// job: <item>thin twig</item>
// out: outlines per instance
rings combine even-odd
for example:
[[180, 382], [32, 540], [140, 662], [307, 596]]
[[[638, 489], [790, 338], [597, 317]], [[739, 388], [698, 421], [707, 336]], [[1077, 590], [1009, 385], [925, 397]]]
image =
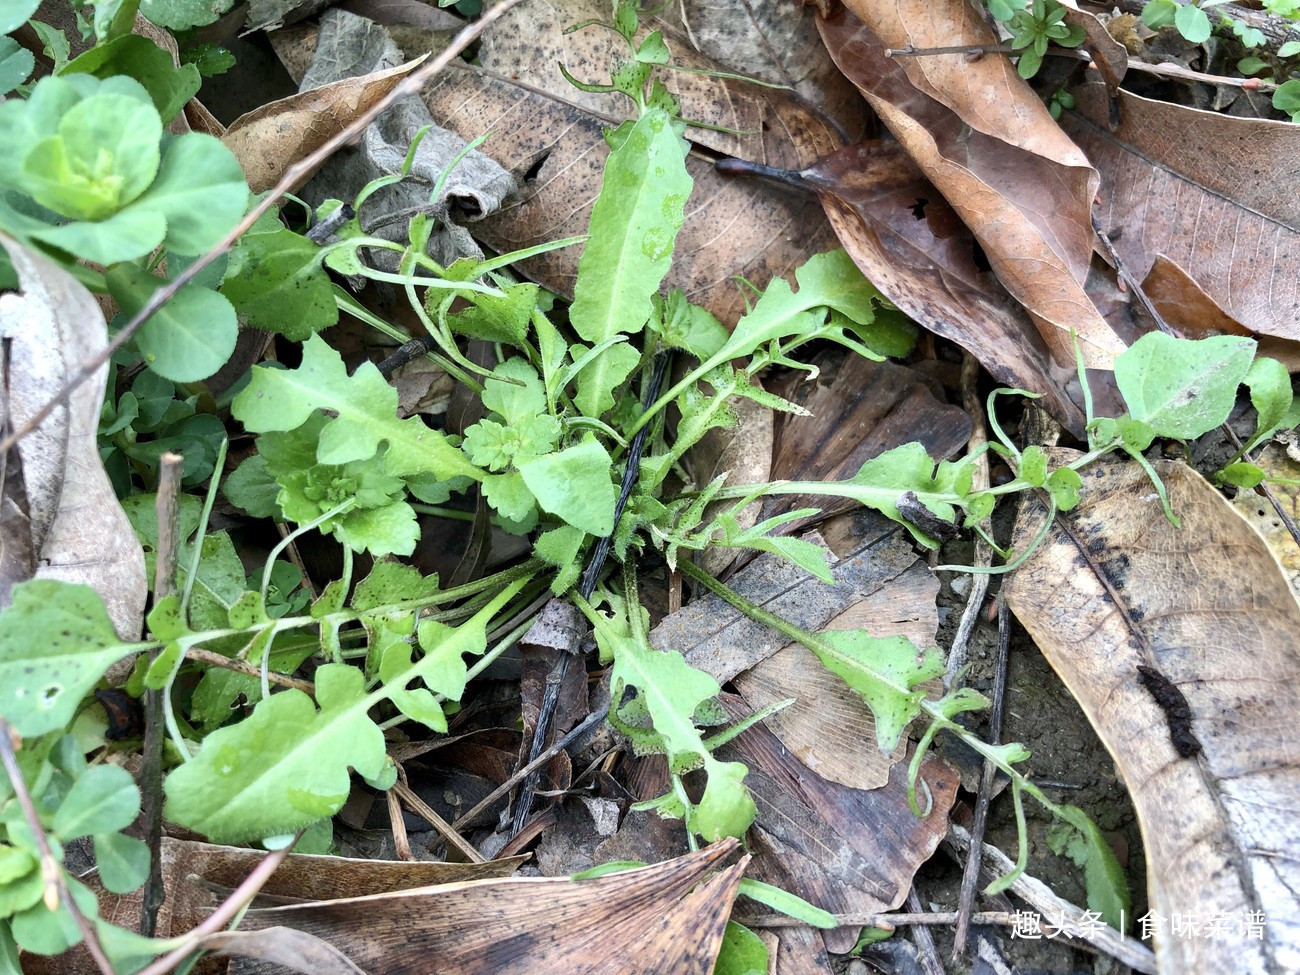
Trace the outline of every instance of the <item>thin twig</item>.
[[1120, 257], [1109, 236], [1105, 233], [1097, 216], [1094, 212], [1091, 217], [1093, 229], [1114, 264], [1117, 274], [1133, 292], [1159, 329], [1168, 335], [1177, 335], [1176, 331], [1166, 322], [1140, 284]]
[[33, 431], [84, 382], [129, 341], [144, 322], [217, 259], [229, 251], [238, 239], [296, 185], [307, 178], [336, 151], [353, 140], [380, 115], [401, 99], [415, 95], [439, 72], [454, 60], [494, 22], [522, 0], [500, 0], [477, 20], [458, 33], [449, 46], [426, 64], [409, 73], [390, 92], [315, 150], [288, 168], [273, 188], [263, 195], [243, 219], [215, 246], [157, 289], [134, 316], [129, 319], [101, 351], [87, 359], [69, 381], [19, 428], [0, 441], [0, 456]]
[[[917, 948], [920, 962], [928, 975], [944, 975], [944, 968], [938, 954], [933, 935], [927, 926], [917, 926], [912, 933], [913, 941]], [[907, 902], [909, 909], [916, 914], [922, 913], [922, 904], [914, 884], [908, 892]]]
[[606, 705], [591, 713], [578, 725], [539, 755], [532, 761], [515, 772], [510, 778], [494, 789], [478, 803], [452, 823], [452, 828], [458, 832], [497, 800], [508, 793], [520, 782], [533, 772], [542, 767], [562, 751], [579, 740], [596, 727], [607, 717], [610, 707]]
[[[164, 696], [171, 691], [167, 689], [147, 689], [144, 696], [145, 724], [140, 781], [142, 797], [141, 817], [150, 858], [149, 874], [142, 892], [141, 905], [140, 933], [148, 938], [154, 936], [158, 913], [166, 899], [161, 860], [163, 747], [165, 738]], [[183, 471], [183, 456], [166, 450], [160, 457], [155, 508], [158, 530], [154, 584], [154, 604], [174, 594], [180, 543], [178, 509]], [[158, 657], [162, 648], [155, 648], [148, 653], [151, 664]]]
[[[246, 661], [228, 657], [218, 653], [195, 647], [191, 647], [186, 650], [186, 660], [215, 666], [248, 676], [260, 679], [263, 671], [260, 666]], [[270, 683], [289, 688], [298, 689], [314, 697], [315, 693], [314, 683], [307, 680], [293, 677], [269, 670], [266, 675]]]
[[[966, 661], [969, 642], [983, 607], [990, 581], [989, 573], [974, 573], [969, 576], [970, 586], [965, 608], [950, 647], [946, 668], [945, 687], [952, 689]], [[961, 383], [963, 406], [972, 419], [972, 429], [967, 445], [967, 454], [973, 454], [981, 449], [988, 439], [984, 418], [984, 406], [978, 397], [978, 382], [980, 367], [978, 360], [968, 352], [963, 352]], [[973, 473], [972, 490], [983, 490], [989, 486], [989, 469], [987, 453], [981, 453]], [[982, 536], [976, 535], [974, 566], [988, 568], [992, 562], [992, 549]]]
[[[964, 869], [959, 898], [957, 923], [952, 957], [955, 963], [965, 952], [982, 859], [983, 844], [996, 770], [992, 762], [984, 761], [974, 819], [971, 832], [973, 839]], [[1010, 614], [1005, 599], [998, 598], [998, 653], [995, 667], [993, 700], [989, 721], [989, 739], [992, 746], [1001, 744], [1007, 680], [1010, 632]]]
[[183, 936], [184, 943], [137, 973], [137, 975], [167, 975], [182, 961], [201, 946], [200, 942], [207, 936], [224, 928], [253, 898], [287, 856], [302, 834], [300, 830], [293, 842], [281, 849], [270, 853], [251, 871], [243, 882], [205, 920]]
[[405, 784], [401, 781], [405, 774], [399, 765], [399, 777], [394, 786], [385, 792], [385, 799], [390, 821], [390, 827], [393, 834], [395, 851], [397, 858], [403, 861], [411, 861], [415, 859], [411, 851], [408, 834], [405, 825], [405, 821], [397, 789]]
[[45, 883], [44, 905], [53, 913], [62, 904], [66, 906], [83, 938], [88, 952], [103, 975], [114, 975], [114, 971], [93, 927], [73, 898], [64, 877], [62, 865], [53, 853], [31, 796], [16, 760], [15, 743], [19, 736], [4, 718], [0, 716], [0, 756], [24, 816], [39, 850], [41, 861], [41, 869]]
[[[1253, 91], [1269, 92], [1277, 88], [1279, 84], [1261, 79], [1212, 75], [1200, 72], [1171, 63], [1149, 63], [1131, 58], [1127, 63], [1128, 69], [1158, 76], [1197, 83], [1237, 87]], [[956, 45], [943, 47], [923, 48], [906, 47], [886, 50], [886, 55], [893, 58], [922, 57], [959, 54], [977, 58], [991, 54], [1022, 55], [1024, 50], [1012, 48], [1008, 45]], [[1050, 47], [1046, 56], [1089, 62], [1094, 61], [1094, 55], [1085, 48], [1075, 49]]]
[[443, 838], [449, 847], [453, 847], [471, 863], [482, 863], [487, 862], [485, 857], [454, 828], [405, 783], [399, 779], [390, 792], [407, 805], [415, 813], [431, 825]]

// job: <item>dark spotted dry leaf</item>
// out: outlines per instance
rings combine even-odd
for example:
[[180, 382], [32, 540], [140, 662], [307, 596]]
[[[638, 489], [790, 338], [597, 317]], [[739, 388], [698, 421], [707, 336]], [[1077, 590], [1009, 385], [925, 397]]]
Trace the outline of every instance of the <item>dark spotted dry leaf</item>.
[[[1182, 528], [1169, 523], [1150, 480], [1137, 464], [1103, 460], [1084, 469], [1083, 503], [1071, 513], [1057, 516], [1044, 543], [1007, 583], [1005, 598], [1079, 703], [1120, 768], [1138, 815], [1147, 856], [1152, 915], [1230, 919], [1223, 937], [1185, 937], [1166, 931], [1154, 940], [1160, 973], [1300, 971], [1300, 831], [1297, 804], [1300, 786], [1294, 727], [1300, 708], [1300, 606], [1263, 538], [1195, 471], [1179, 462], [1156, 463]], [[1027, 499], [1017, 523], [1014, 546], [1023, 548], [1038, 531], [1046, 511], [1036, 499]], [[1259, 940], [1246, 936], [1239, 925], [1254, 911], [1264, 920]]]

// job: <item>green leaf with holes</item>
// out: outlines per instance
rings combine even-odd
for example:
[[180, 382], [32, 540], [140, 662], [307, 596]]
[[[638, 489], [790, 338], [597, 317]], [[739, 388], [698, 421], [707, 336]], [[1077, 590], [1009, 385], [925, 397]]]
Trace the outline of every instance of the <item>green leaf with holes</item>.
[[88, 586], [38, 578], [14, 586], [11, 605], [0, 614], [0, 712], [22, 737], [32, 737], [62, 728], [71, 721], [80, 702], [113, 663], [143, 646], [120, 640], [98, 595]]

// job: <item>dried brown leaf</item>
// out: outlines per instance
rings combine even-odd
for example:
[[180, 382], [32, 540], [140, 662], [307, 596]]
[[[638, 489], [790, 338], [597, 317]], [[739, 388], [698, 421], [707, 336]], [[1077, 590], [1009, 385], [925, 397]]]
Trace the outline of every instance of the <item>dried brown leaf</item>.
[[[768, 718], [766, 723], [780, 741], [801, 762], [824, 779], [856, 789], [877, 789], [887, 784], [891, 767], [904, 756], [904, 743], [889, 755], [870, 745], [876, 741], [875, 718], [859, 696], [821, 664], [810, 651], [798, 644], [790, 644], [735, 678], [736, 689], [754, 711], [794, 697], [795, 703]], [[824, 630], [865, 629], [874, 636], [905, 636], [919, 647], [933, 646], [938, 625], [936, 599], [939, 589], [938, 579], [919, 561], [901, 575], [829, 620]]]
[[[337, 949], [320, 939], [300, 931], [282, 927], [273, 927], [258, 932], [224, 931], [209, 935], [201, 940], [201, 946], [219, 956], [263, 961], [276, 965], [279, 972], [285, 969], [309, 975], [367, 975]], [[243, 965], [234, 965], [234, 971], [244, 971]]]
[[402, 79], [420, 64], [420, 59], [360, 77], [346, 79], [269, 103], [236, 119], [227, 129], [222, 141], [239, 159], [254, 193], [273, 187], [288, 167], [319, 147], [390, 92]]
[[[297, 854], [290, 854], [260, 890], [254, 903], [265, 906], [354, 896], [381, 895], [394, 891], [508, 876], [524, 861], [523, 857], [476, 863], [409, 862]], [[266, 852], [163, 837], [161, 843], [161, 868], [166, 895], [157, 920], [156, 936], [163, 938], [183, 936], [207, 918], [213, 908], [246, 878], [249, 872], [267, 856]], [[98, 895], [101, 918], [129, 929], [136, 929], [140, 916], [140, 890], [120, 896], [101, 889], [94, 874], [80, 878]], [[24, 971], [30, 975], [54, 975], [93, 970], [93, 963], [81, 945], [67, 953], [50, 959], [31, 957], [24, 959]], [[205, 957], [193, 969], [194, 975], [226, 975], [226, 963]], [[387, 971], [382, 966], [367, 969], [373, 975]]]
[[[283, 925], [308, 932], [333, 944], [364, 970], [392, 975], [508, 975], [514, 973], [533, 975], [708, 975], [712, 970], [747, 856], [728, 868], [721, 865], [738, 849], [735, 840], [728, 840], [687, 856], [648, 867], [587, 880], [525, 878], [453, 884], [385, 894], [250, 910], [240, 926], [250, 930]], [[245, 967], [240, 971], [257, 972], [259, 967]]]
[[968, 63], [961, 54], [895, 59], [886, 56], [886, 48], [971, 44], [991, 47], [997, 40], [966, 0], [856, 0], [849, 5], [866, 23], [846, 11], [819, 23], [829, 51], [927, 177], [972, 230], [1003, 286], [1031, 315], [1055, 361], [1066, 367], [1075, 361], [1073, 330], [1089, 366], [1107, 370], [1124, 346], [1084, 291], [1092, 253], [1091, 205], [1098, 177], [1078, 148], [1062, 133], [1043, 105], [1004, 58], [989, 57]]
[[[1300, 784], [1292, 730], [1300, 705], [1300, 607], [1263, 540], [1196, 471], [1178, 462], [1156, 464], [1182, 527], [1169, 523], [1150, 481], [1137, 464], [1106, 460], [1084, 469], [1084, 503], [1068, 515], [1058, 515], [1047, 539], [1007, 584], [1007, 601], [1070, 689], [1118, 764], [1131, 793], [1146, 848], [1152, 915], [1234, 919], [1229, 932], [1218, 938], [1180, 937], [1166, 930], [1155, 939], [1161, 973], [1300, 971], [1300, 839], [1295, 808]], [[1041, 525], [1045, 509], [1031, 498], [1018, 518], [1016, 545], [1025, 546]], [[1252, 940], [1235, 926], [1247, 912], [1262, 912], [1262, 940]]]
[[[139, 639], [147, 589], [143, 551], [118, 502], [98, 453], [97, 431], [108, 367], [105, 363], [18, 446], [37, 577], [89, 585], [99, 593], [118, 632], [125, 641]], [[21, 291], [0, 295], [0, 336], [9, 341], [7, 405], [11, 427], [20, 427], [108, 342], [103, 313], [89, 292], [72, 276], [45, 257], [0, 234], [19, 279]], [[4, 601], [11, 586], [22, 579], [4, 578]]]
[[1081, 432], [1083, 416], [1068, 394], [1071, 371], [1053, 366], [1048, 350], [1032, 319], [1010, 295], [992, 271], [977, 240], [944, 197], [895, 143], [880, 141], [849, 146], [821, 160], [800, 175], [818, 189], [828, 217], [845, 249], [872, 283], [913, 320], [930, 331], [965, 347], [1002, 383], [1044, 394], [1046, 407], [1067, 426]]
[[[948, 815], [957, 794], [958, 772], [932, 754], [923, 761], [919, 777], [935, 802], [927, 816], [917, 818], [907, 805], [907, 761], [893, 765], [886, 786], [870, 790], [856, 789], [823, 779], [792, 756], [770, 728], [762, 726], [747, 731], [719, 755], [746, 762], [752, 770], [747, 780], [759, 809], [754, 834], [754, 875], [782, 886], [834, 914], [875, 913], [895, 909], [905, 900], [916, 870], [932, 854], [948, 831]], [[819, 932], [820, 939], [831, 952], [848, 953], [857, 941], [859, 928], [847, 927]], [[748, 713], [748, 705], [731, 695], [722, 699], [734, 718]], [[874, 747], [867, 741], [858, 747]]]
[[1300, 196], [1294, 188], [1294, 164], [1300, 156], [1300, 126], [1287, 122], [1237, 118], [1150, 100], [1121, 90], [1121, 121], [1117, 131], [1109, 131], [1106, 89], [1094, 83], [1075, 90], [1079, 110], [1067, 114], [1062, 122], [1103, 176], [1099, 221], [1132, 276], [1142, 281], [1161, 256], [1181, 267], [1222, 310], [1255, 334], [1300, 340]]

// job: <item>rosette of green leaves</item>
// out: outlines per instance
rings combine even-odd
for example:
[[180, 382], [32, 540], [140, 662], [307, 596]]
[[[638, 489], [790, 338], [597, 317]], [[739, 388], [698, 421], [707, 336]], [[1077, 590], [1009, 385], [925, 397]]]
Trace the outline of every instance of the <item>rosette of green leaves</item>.
[[489, 471], [481, 483], [487, 501], [516, 531], [528, 531], [538, 521], [538, 507], [583, 532], [601, 536], [612, 534], [616, 494], [611, 475], [613, 463], [606, 449], [590, 437], [557, 451], [562, 429], [558, 419], [547, 412], [547, 399], [542, 381], [535, 369], [521, 358], [513, 358], [497, 366], [492, 377], [485, 382], [482, 400], [490, 415], [467, 429], [463, 449], [473, 462]]
[[[163, 248], [178, 264], [217, 245], [242, 217], [250, 194], [238, 161], [218, 140], [205, 134], [166, 135], [156, 104], [141, 83], [121, 75], [101, 80], [87, 73], [41, 78], [27, 99], [10, 99], [0, 104], [0, 228], [29, 244], [44, 245], [108, 267], [104, 282], [128, 314], [143, 305], [162, 281], [132, 262]], [[233, 348], [238, 325], [230, 303], [203, 286], [187, 286], [140, 330], [136, 342], [146, 361], [163, 376], [181, 382], [205, 378], [225, 362]]]

